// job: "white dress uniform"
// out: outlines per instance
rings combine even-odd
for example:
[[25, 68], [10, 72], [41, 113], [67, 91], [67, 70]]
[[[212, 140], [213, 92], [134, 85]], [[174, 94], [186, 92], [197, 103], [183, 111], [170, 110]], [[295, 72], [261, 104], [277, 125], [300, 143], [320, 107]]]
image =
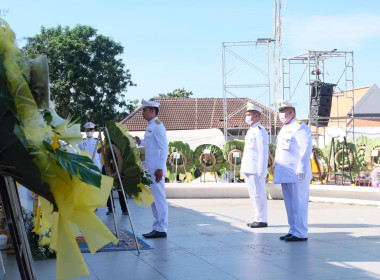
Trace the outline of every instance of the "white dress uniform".
[[[166, 162], [168, 154], [168, 145], [165, 127], [162, 122], [156, 117], [150, 120], [145, 132], [144, 137], [141, 141], [140, 146], [145, 146], [145, 161], [143, 161], [143, 167], [148, 170], [148, 172], [151, 176], [151, 181], [154, 182], [150, 186], [155, 202], [151, 204], [154, 220], [152, 229], [161, 232], [167, 232], [168, 222], [168, 207], [166, 198], [165, 187]], [[163, 169], [163, 179], [158, 183], [156, 182], [156, 178], [154, 174], [157, 169]]]
[[[268, 218], [267, 213], [267, 198], [265, 188], [265, 180], [267, 173], [268, 155], [269, 145], [268, 147], [269, 138], [266, 130], [259, 121], [250, 127], [245, 138], [244, 152], [240, 172], [243, 173], [246, 184], [252, 204], [255, 217], [255, 221], [260, 222], [267, 223]], [[259, 175], [260, 173], [266, 176], [260, 179]]]
[[[288, 218], [289, 229], [289, 233], [299, 238], [307, 238], [308, 228], [308, 213], [309, 193], [310, 181], [312, 177], [310, 157], [312, 152], [312, 146], [311, 131], [306, 124], [294, 118], [291, 122], [283, 126], [277, 138], [277, 145], [275, 157], [275, 166], [273, 183], [281, 183], [284, 200]], [[299, 179], [297, 174], [302, 173], [305, 175], [303, 179]]]
[[98, 167], [101, 172], [102, 168], [101, 159], [101, 154], [97, 153], [96, 151], [98, 148], [96, 144], [97, 144], [97, 139], [86, 137], [78, 144], [78, 148], [83, 151], [85, 151], [89, 153], [92, 158], [93, 155], [95, 150], [95, 155], [93, 159], [94, 164]]

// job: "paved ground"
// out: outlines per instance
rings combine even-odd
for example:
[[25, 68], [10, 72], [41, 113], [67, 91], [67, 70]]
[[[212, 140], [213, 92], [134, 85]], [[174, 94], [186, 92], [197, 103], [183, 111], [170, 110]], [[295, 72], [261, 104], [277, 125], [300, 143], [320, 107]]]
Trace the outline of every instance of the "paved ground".
[[[91, 254], [83, 254], [92, 275], [80, 279], [133, 279], [151, 280], [170, 279], [174, 280], [191, 279], [215, 279], [219, 280], [240, 279], [274, 279], [278, 280], [319, 279], [380, 279], [380, 207], [324, 203], [311, 203], [309, 214], [309, 240], [305, 242], [291, 243], [281, 241], [277, 238], [288, 231], [283, 200], [270, 200], [268, 205], [269, 213], [269, 227], [262, 229], [250, 229], [244, 224], [253, 221], [249, 199], [170, 199], [168, 239], [147, 240], [154, 250], [142, 251], [140, 257], [134, 252], [112, 252]], [[150, 208], [136, 206], [133, 201], [128, 201], [136, 232], [140, 235], [150, 231], [151, 215]], [[55, 279], [55, 260], [34, 262], [39, 279]], [[3, 255], [9, 279], [19, 279], [16, 275], [17, 267], [14, 259]], [[96, 214], [112, 229], [112, 216], [105, 216], [106, 208], [101, 208]], [[129, 229], [129, 220], [118, 211], [117, 218], [120, 228]]]

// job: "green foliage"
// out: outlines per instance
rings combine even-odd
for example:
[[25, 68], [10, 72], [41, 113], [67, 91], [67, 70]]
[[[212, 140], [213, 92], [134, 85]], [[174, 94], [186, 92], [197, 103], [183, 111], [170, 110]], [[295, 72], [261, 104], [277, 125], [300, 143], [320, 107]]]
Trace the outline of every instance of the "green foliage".
[[159, 94], [158, 98], [188, 98], [192, 95], [193, 95], [192, 91], [187, 91], [183, 88], [181, 89], [176, 89], [171, 92], [170, 92], [166, 94]]
[[[355, 140], [355, 144], [356, 148], [354, 156], [355, 160], [355, 164], [359, 166], [360, 167], [360, 171], [369, 171], [370, 167], [370, 161], [369, 157], [367, 158], [366, 159], [366, 154], [370, 152], [365, 149], [370, 146], [371, 141], [373, 140], [365, 136], [361, 136], [357, 138]], [[362, 148], [364, 152], [364, 153], [359, 152]]]
[[269, 143], [269, 151], [272, 156], [275, 157], [276, 145], [273, 143]]
[[44, 146], [50, 151], [49, 156], [55, 160], [58, 166], [64, 169], [69, 172], [71, 178], [72, 174], [73, 175], [85, 183], [90, 184], [96, 187], [100, 188], [101, 184], [101, 176], [100, 172], [101, 172], [91, 159], [85, 156], [75, 154], [71, 153], [58, 149], [54, 152], [50, 144], [44, 141]]
[[[186, 170], [188, 172], [193, 168], [194, 164], [193, 156], [193, 152], [188, 144], [181, 141], [175, 141], [173, 142], [169, 142], [169, 156], [167, 162], [167, 168], [169, 171], [173, 168], [172, 167], [169, 162], [170, 156], [172, 153], [177, 152], [182, 152], [187, 159]], [[178, 161], [178, 165], [183, 164], [182, 159], [181, 157], [181, 161]]]
[[[224, 144], [222, 149], [224, 160], [230, 165], [230, 163], [228, 163], [228, 156], [231, 150], [240, 150], [242, 153], [244, 150], [245, 141], [236, 139], [234, 140], [228, 141]], [[236, 160], [236, 163], [237, 165], [241, 163], [241, 158], [240, 158]], [[230, 167], [232, 166], [228, 166]]]
[[43, 197], [52, 203], [56, 210], [56, 205], [53, 197], [51, 193], [49, 184], [42, 180], [40, 171], [37, 165], [31, 159], [28, 152], [25, 137], [21, 128], [13, 99], [7, 88], [4, 69], [1, 59], [0, 61], [0, 129], [2, 137], [0, 137], [0, 175], [5, 176], [11, 176], [17, 181], [32, 191]]
[[123, 52], [123, 47], [108, 37], [98, 34], [96, 29], [83, 25], [78, 25], [71, 29], [67, 27], [63, 28], [59, 25], [55, 28], [49, 28], [41, 27], [40, 34], [29, 38], [23, 49], [29, 60], [47, 54], [49, 62], [49, 71], [52, 99], [56, 105], [56, 110], [59, 115], [66, 119], [70, 116], [74, 119], [78, 118], [84, 123], [90, 120], [99, 126], [110, 120], [119, 120], [136, 107], [136, 103], [127, 102], [124, 98], [128, 86], [134, 86], [129, 71], [119, 57]]
[[[371, 139], [371, 140], [366, 147], [365, 154], [365, 160], [368, 164], [370, 167], [371, 157], [371, 151], [374, 150], [380, 150], [380, 138], [373, 138], [375, 139]], [[380, 166], [380, 157], [378, 156], [374, 158], [374, 162], [373, 164], [375, 167]], [[380, 153], [379, 154], [380, 156]]]
[[327, 158], [323, 152], [322, 149], [321, 149], [318, 147], [313, 145], [312, 150], [314, 152], [317, 157], [317, 158], [321, 160], [321, 159], [326, 162]]
[[198, 146], [194, 151], [194, 163], [196, 167], [202, 171], [203, 171], [203, 168], [200, 163], [200, 156], [203, 152], [206, 149], [212, 150], [211, 151], [215, 157], [216, 162], [215, 167], [215, 171], [223, 168], [227, 168], [228, 167], [228, 163], [224, 160], [223, 153], [220, 148], [215, 145], [209, 144], [205, 144]]
[[[351, 168], [352, 177], [355, 177], [362, 169], [355, 156], [357, 153], [356, 147], [354, 142], [347, 140], [348, 151], [351, 152], [354, 158], [354, 160], [353, 164]], [[343, 143], [345, 142], [339, 142], [336, 138], [335, 141], [335, 155], [331, 150], [330, 165], [333, 171], [334, 165], [335, 157], [338, 152], [343, 148]], [[322, 149], [326, 163], [327, 165], [328, 163], [330, 154], [331, 142], [330, 142]], [[349, 153], [348, 154], [345, 147], [344, 161], [343, 165], [348, 165], [350, 161]], [[338, 158], [338, 162], [341, 162], [343, 157], [342, 152]], [[336, 165], [337, 171], [341, 170], [341, 165]], [[345, 168], [345, 171], [348, 171], [348, 168]]]

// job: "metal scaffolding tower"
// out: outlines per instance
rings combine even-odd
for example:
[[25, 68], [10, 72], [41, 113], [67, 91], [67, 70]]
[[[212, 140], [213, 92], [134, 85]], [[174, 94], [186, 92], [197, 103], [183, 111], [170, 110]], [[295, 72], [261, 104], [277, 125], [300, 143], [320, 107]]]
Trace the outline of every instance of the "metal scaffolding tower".
[[[271, 101], [270, 86], [271, 83], [270, 78], [270, 44], [272, 39], [266, 38], [264, 39], [257, 39], [257, 41], [235, 42], [222, 42], [223, 86], [224, 137], [227, 142], [230, 130], [238, 128], [229, 126], [229, 119], [247, 106], [244, 98], [248, 97], [270, 108]], [[242, 98], [242, 106], [232, 112], [228, 112], [228, 97]], [[244, 89], [248, 89], [248, 94], [241, 95]], [[269, 115], [264, 117], [269, 117], [270, 126], [272, 127], [271, 123], [270, 110]], [[235, 74], [239, 71], [239, 75]]]
[[[318, 51], [310, 50], [306, 53], [292, 57], [282, 59], [283, 89], [282, 98], [291, 100], [297, 92], [305, 97], [305, 94], [300, 92], [301, 88], [305, 84], [309, 87], [308, 94], [309, 109], [310, 108], [312, 85], [315, 82], [331, 83], [336, 84], [335, 91], [333, 97], [340, 98], [345, 98], [350, 100], [352, 113], [351, 117], [321, 117], [317, 119], [327, 119], [331, 122], [340, 121], [345, 123], [346, 134], [352, 133], [352, 138], [354, 138], [354, 133], [355, 129], [353, 120], [355, 116], [354, 111], [355, 98], [354, 97], [354, 60], [352, 51], [338, 51], [335, 49], [328, 51]], [[319, 128], [321, 127], [316, 126], [316, 136], [317, 146], [319, 143]], [[296, 72], [296, 75], [292, 75], [291, 71]], [[309, 126], [311, 122], [309, 113]], [[349, 126], [350, 122], [353, 126]]]

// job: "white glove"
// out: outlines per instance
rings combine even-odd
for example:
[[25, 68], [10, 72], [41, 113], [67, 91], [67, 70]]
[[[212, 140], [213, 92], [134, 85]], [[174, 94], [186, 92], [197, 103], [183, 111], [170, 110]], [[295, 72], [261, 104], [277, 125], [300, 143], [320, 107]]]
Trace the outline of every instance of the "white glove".
[[296, 174], [298, 178], [298, 180], [304, 180], [305, 178], [305, 174], [300, 172]]
[[266, 179], [267, 175], [266, 177], [266, 174], [262, 173], [259, 173], [259, 179], [262, 179], [260, 180], [265, 179]]

